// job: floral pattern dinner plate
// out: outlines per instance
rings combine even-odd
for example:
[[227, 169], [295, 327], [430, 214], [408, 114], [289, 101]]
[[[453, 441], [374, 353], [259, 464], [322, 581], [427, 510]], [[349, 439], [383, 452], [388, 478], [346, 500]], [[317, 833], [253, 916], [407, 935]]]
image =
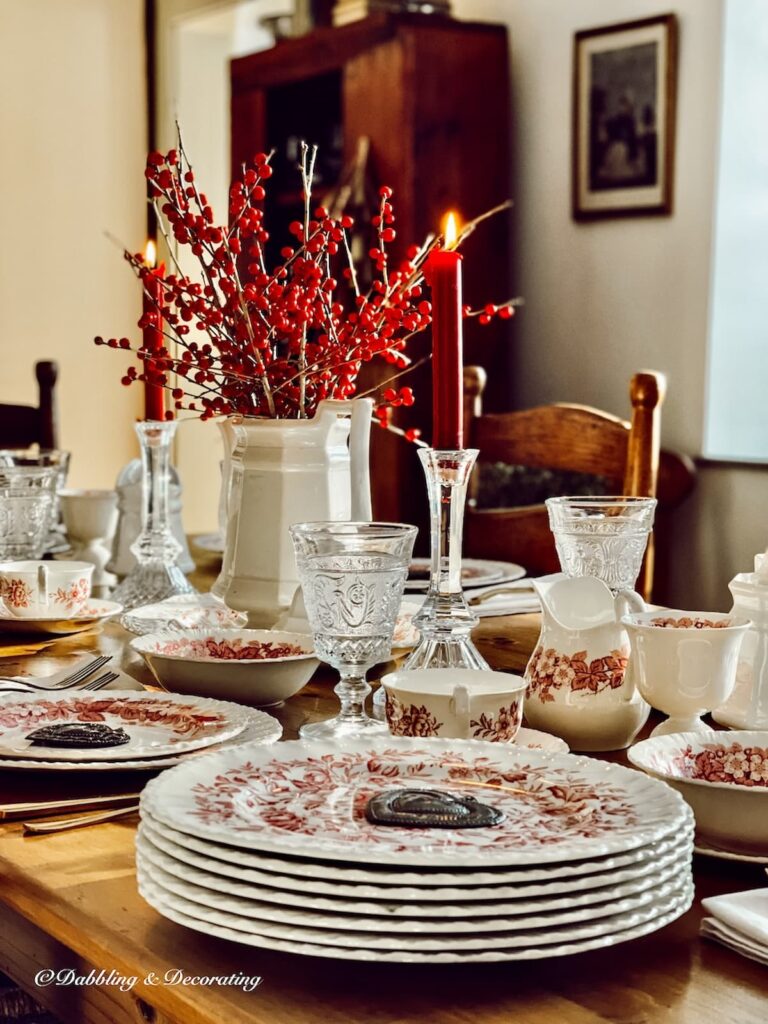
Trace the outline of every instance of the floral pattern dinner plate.
[[[260, 903], [253, 913], [269, 918], [275, 912], [270, 905], [275, 903], [280, 913], [290, 907], [291, 914], [328, 914], [332, 923], [341, 914], [354, 930], [359, 917], [362, 931], [390, 926], [392, 921], [410, 931], [465, 929], [463, 922], [473, 921], [479, 930], [533, 926], [533, 918], [540, 918], [542, 927], [554, 923], [563, 923], [563, 914], [571, 921], [618, 912], [617, 902], [645, 897], [660, 885], [677, 884], [690, 866], [690, 839], [673, 857], [661, 860], [650, 878], [644, 875], [619, 883], [606, 881], [604, 886], [531, 898], [524, 893], [516, 898], [467, 901], [461, 898], [443, 902], [420, 900], [403, 901], [384, 890], [375, 892], [371, 899], [363, 899], [358, 895], [317, 895], [306, 890], [288, 892], [254, 880], [241, 870], [234, 874], [230, 868], [227, 874], [214, 873], [189, 865], [182, 847], [180, 856], [168, 852], [172, 847], [142, 822], [137, 835], [137, 858], [143, 859], [149, 874], [156, 868], [174, 878], [179, 887], [171, 885], [163, 878], [163, 887], [191, 899], [198, 888], [211, 891], [198, 893], [199, 902], [206, 903], [212, 897], [218, 902], [224, 894]], [[180, 887], [188, 883], [193, 889], [186, 891]]]
[[614, 915], [597, 921], [556, 929], [541, 929], [522, 932], [497, 933], [494, 938], [484, 935], [468, 939], [438, 937], [428, 943], [419, 943], [408, 936], [400, 936], [394, 944], [387, 944], [385, 938], [373, 942], [373, 937], [324, 929], [282, 926], [204, 907], [167, 891], [144, 871], [140, 870], [137, 875], [140, 895], [166, 918], [196, 930], [244, 944], [308, 955], [346, 959], [385, 962], [440, 962], [447, 963], [537, 959], [558, 956], [613, 945], [659, 929], [679, 917], [692, 905], [693, 889], [689, 882], [683, 882], [674, 894], [634, 912]]
[[176, 766], [186, 759], [207, 754], [215, 750], [242, 743], [273, 744], [282, 736], [282, 726], [274, 717], [265, 712], [249, 708], [244, 708], [246, 722], [244, 730], [215, 746], [177, 752], [171, 755], [129, 759], [124, 761], [88, 760], [67, 761], [51, 760], [36, 760], [32, 758], [0, 758], [0, 770], [55, 771], [155, 771]]
[[[274, 751], [242, 746], [170, 770], [145, 788], [141, 803], [152, 817], [183, 832], [240, 848], [307, 856], [311, 859], [422, 866], [481, 867], [552, 863], [606, 855], [641, 847], [682, 829], [690, 821], [690, 812], [681, 796], [660, 782], [620, 766], [587, 758], [473, 741], [383, 737], [374, 741], [350, 740], [343, 749], [322, 742], [287, 742]], [[464, 829], [413, 829], [375, 825], [366, 820], [365, 809], [371, 797], [385, 790], [402, 787], [440, 790], [484, 800], [505, 815], [498, 825]]]
[[[115, 690], [102, 693], [64, 691], [60, 693], [5, 695], [0, 705], [0, 756], [10, 759], [30, 758], [36, 761], [100, 761], [121, 762], [134, 759], [175, 755], [220, 743], [243, 732], [247, 723], [247, 709], [236, 704], [207, 698], [124, 690]], [[119, 746], [65, 748], [33, 744], [28, 735], [45, 726], [96, 723], [123, 730], [129, 737], [129, 741]]]
[[683, 853], [689, 859], [694, 819], [678, 833], [644, 847], [617, 855], [537, 866], [511, 866], [483, 870], [476, 867], [445, 870], [426, 868], [420, 870], [383, 866], [275, 856], [216, 843], [175, 830], [152, 817], [145, 806], [141, 810], [142, 823], [153, 840], [172, 844], [172, 851], [178, 859], [200, 864], [212, 870], [231, 874], [235, 863], [238, 873], [252, 873], [254, 879], [292, 891], [308, 891], [359, 898], [390, 898], [394, 900], [489, 900], [558, 894], [601, 887], [651, 875]]

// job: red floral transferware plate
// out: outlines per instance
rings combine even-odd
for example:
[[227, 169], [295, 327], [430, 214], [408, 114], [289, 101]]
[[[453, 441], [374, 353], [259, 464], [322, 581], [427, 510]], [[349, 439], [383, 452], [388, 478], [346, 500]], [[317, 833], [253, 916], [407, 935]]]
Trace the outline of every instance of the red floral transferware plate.
[[[480, 867], [560, 862], [609, 854], [646, 845], [686, 827], [692, 816], [681, 796], [657, 781], [619, 766], [567, 754], [522, 750], [485, 742], [387, 737], [376, 741], [349, 741], [343, 750], [325, 743], [286, 742], [273, 752], [244, 745], [170, 770], [145, 788], [141, 803], [151, 817], [179, 831], [232, 846], [324, 860], [354, 861], [427, 867]], [[364, 814], [369, 798], [382, 790], [403, 787], [438, 789], [474, 796], [504, 812], [505, 818], [499, 825], [467, 829], [410, 829], [370, 824]]]
[[[127, 761], [139, 758], [168, 756], [217, 744], [241, 733], [248, 723], [248, 709], [232, 703], [211, 699], [169, 694], [114, 690], [103, 694], [70, 692], [34, 695], [23, 694], [5, 695], [0, 706], [0, 757], [52, 761]], [[32, 744], [28, 735], [48, 724], [101, 723], [129, 734], [129, 741], [119, 746], [65, 748]]]

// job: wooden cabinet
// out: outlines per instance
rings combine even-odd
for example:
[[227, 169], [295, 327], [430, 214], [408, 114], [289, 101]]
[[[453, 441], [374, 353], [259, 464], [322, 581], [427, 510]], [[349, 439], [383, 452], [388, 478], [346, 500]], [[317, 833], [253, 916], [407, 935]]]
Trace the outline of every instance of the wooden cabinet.
[[[301, 201], [298, 180], [291, 168], [299, 138], [320, 145], [318, 194], [331, 185], [345, 163], [350, 161], [362, 136], [370, 138], [371, 165], [377, 182], [393, 186], [399, 247], [405, 248], [438, 228], [446, 211], [453, 208], [466, 220], [510, 196], [508, 40], [505, 27], [417, 15], [378, 15], [341, 28], [321, 28], [308, 35], [232, 61], [232, 159], [235, 170], [258, 150], [275, 148], [276, 175], [272, 180], [273, 207], [267, 209], [268, 224], [285, 225]], [[426, 499], [421, 468], [412, 445], [377, 428], [374, 432], [374, 515], [380, 519], [426, 523]], [[508, 299], [512, 293], [508, 267], [508, 217], [504, 214], [485, 224], [465, 244], [465, 301], [475, 305]], [[484, 328], [472, 320], [465, 333], [465, 363], [481, 363], [489, 370], [488, 407], [506, 409], [509, 324], [495, 323]], [[428, 363], [412, 375], [418, 403], [410, 410], [398, 410], [398, 424], [421, 427], [429, 440], [431, 409], [431, 377]], [[429, 354], [430, 337], [416, 339], [411, 356]], [[379, 380], [392, 371], [382, 364]]]

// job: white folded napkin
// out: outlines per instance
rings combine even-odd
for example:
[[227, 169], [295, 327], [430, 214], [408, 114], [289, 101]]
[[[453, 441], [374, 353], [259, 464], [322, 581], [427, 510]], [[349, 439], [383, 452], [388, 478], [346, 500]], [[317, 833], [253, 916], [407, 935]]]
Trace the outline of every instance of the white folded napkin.
[[764, 888], [706, 898], [702, 902], [702, 906], [711, 916], [704, 918], [701, 925], [701, 935], [714, 939], [751, 958], [768, 965], [768, 888]]

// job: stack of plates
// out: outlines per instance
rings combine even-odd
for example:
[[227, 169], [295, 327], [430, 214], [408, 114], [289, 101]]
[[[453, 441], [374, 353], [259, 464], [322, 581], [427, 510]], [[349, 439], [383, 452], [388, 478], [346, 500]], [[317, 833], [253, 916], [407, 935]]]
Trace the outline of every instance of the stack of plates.
[[[349, 742], [343, 750], [318, 743], [287, 742], [273, 748], [241, 746], [175, 768], [149, 783], [142, 796], [136, 860], [140, 893], [160, 914], [187, 927], [249, 945], [311, 955], [360, 960], [451, 963], [542, 958], [612, 945], [655, 931], [680, 916], [691, 904], [692, 815], [682, 798], [664, 784], [619, 766], [576, 756], [473, 741], [387, 739]], [[370, 824], [364, 810], [371, 795], [397, 787], [426, 788], [473, 796], [505, 813], [501, 824], [470, 829], [406, 828]]]
[[[234, 703], [207, 698], [129, 690], [111, 690], [95, 693], [67, 690], [57, 693], [4, 695], [0, 707], [0, 769], [95, 770], [159, 769], [177, 765], [202, 753], [230, 748], [243, 743], [266, 744], [275, 742], [283, 732], [280, 723], [269, 715]], [[43, 745], [30, 739], [30, 735], [49, 725], [80, 726], [97, 722], [128, 735], [128, 741], [112, 746], [73, 746]]]

